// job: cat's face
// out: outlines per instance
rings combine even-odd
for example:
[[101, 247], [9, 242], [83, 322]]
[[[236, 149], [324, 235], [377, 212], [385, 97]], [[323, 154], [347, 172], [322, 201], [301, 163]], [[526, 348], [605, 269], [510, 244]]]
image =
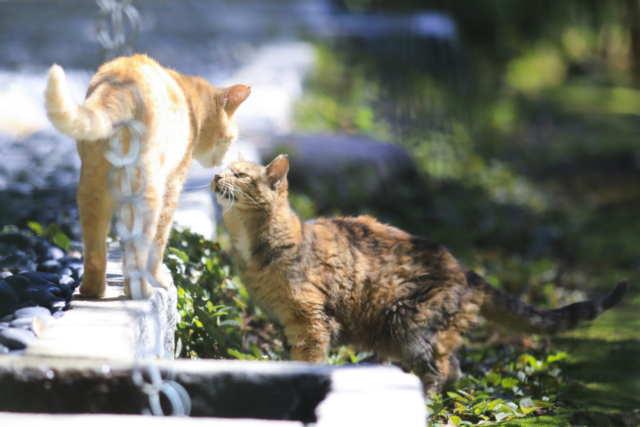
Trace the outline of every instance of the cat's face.
[[196, 147], [194, 154], [194, 158], [205, 167], [212, 167], [220, 165], [224, 156], [230, 147], [238, 138], [239, 132], [236, 120], [236, 112], [239, 106], [247, 99], [251, 92], [251, 87], [243, 85], [236, 85], [229, 88], [224, 88], [216, 89], [216, 95], [213, 97], [214, 107], [211, 112], [211, 121], [209, 126], [203, 130], [203, 136]]
[[228, 167], [215, 177], [210, 187], [215, 193], [219, 202], [226, 212], [235, 209], [257, 211], [269, 211], [286, 199], [288, 186], [286, 177], [289, 167], [287, 155], [279, 155], [269, 166], [263, 167], [251, 162], [241, 161], [231, 163]]

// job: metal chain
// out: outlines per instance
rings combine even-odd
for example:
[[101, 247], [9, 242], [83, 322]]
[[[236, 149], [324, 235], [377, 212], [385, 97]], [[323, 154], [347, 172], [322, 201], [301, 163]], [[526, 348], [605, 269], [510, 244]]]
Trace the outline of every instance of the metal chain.
[[[140, 156], [143, 150], [147, 135], [147, 128], [141, 120], [145, 111], [144, 99], [137, 85], [132, 82], [123, 82], [113, 77], [109, 82], [112, 86], [128, 87], [135, 98], [135, 113], [133, 118], [113, 124], [113, 130], [103, 146], [104, 157], [113, 165], [108, 174], [108, 186], [115, 202], [116, 227], [124, 253], [123, 276], [129, 283], [131, 298], [135, 300], [143, 299], [142, 288], [144, 280], [155, 288], [159, 286], [156, 280], [150, 272], [150, 267], [154, 261], [152, 255], [153, 244], [145, 233], [145, 225], [149, 224], [150, 209], [144, 198], [149, 178]], [[136, 10], [131, 4], [131, 0], [96, 0], [101, 10], [97, 22], [98, 38], [110, 56], [133, 53], [132, 46], [140, 28], [140, 19]], [[134, 369], [133, 380], [149, 398], [150, 409], [144, 413], [159, 416], [164, 415], [160, 402], [161, 393], [165, 395], [171, 404], [173, 416], [189, 416], [191, 408], [190, 398], [184, 387], [172, 380], [163, 380], [157, 366], [153, 363], [149, 363], [145, 366], [152, 383], [145, 382], [142, 370]], [[132, 26], [131, 38], [127, 39], [124, 28], [123, 15], [128, 18]], [[107, 31], [109, 17], [111, 22], [112, 36]], [[125, 144], [124, 132], [128, 134], [128, 144]], [[141, 261], [147, 259], [146, 264]]]
[[[128, 282], [132, 300], [143, 299], [142, 288], [144, 280], [155, 288], [159, 286], [156, 280], [150, 272], [150, 268], [154, 260], [151, 256], [153, 246], [145, 231], [145, 224], [149, 223], [150, 210], [144, 198], [148, 185], [148, 175], [140, 157], [146, 138], [146, 127], [140, 119], [145, 111], [144, 101], [137, 85], [131, 82], [121, 82], [114, 78], [109, 83], [113, 86], [129, 87], [135, 98], [135, 118], [113, 124], [114, 128], [103, 149], [104, 155], [112, 165], [108, 175], [108, 186], [115, 202], [116, 223], [115, 227], [120, 239], [124, 254], [123, 275]], [[127, 148], [123, 136], [126, 131], [129, 135]], [[146, 263], [142, 262], [146, 258]]]
[[[100, 10], [96, 23], [96, 28], [99, 41], [107, 51], [107, 60], [123, 55], [131, 55], [134, 51], [133, 46], [138, 36], [140, 28], [140, 17], [135, 7], [131, 5], [132, 0], [96, 0]], [[125, 17], [129, 21], [131, 28], [128, 38], [125, 29]]]
[[[173, 374], [170, 370], [169, 379], [163, 380], [159, 368], [154, 364], [147, 364], [141, 368], [135, 369], [133, 373], [133, 382], [148, 396], [150, 404], [150, 409], [143, 412], [144, 415], [164, 416], [165, 414], [162, 408], [160, 399], [163, 393], [171, 404], [171, 416], [189, 416], [191, 411], [191, 401], [188, 393], [182, 385], [173, 380]], [[146, 382], [144, 378], [144, 373], [146, 369], [150, 382]]]

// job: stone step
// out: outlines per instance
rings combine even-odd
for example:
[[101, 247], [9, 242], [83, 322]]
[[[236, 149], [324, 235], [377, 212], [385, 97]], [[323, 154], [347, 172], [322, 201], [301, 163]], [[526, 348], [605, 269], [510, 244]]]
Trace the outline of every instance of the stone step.
[[[0, 360], [0, 411], [43, 413], [101, 413], [140, 414], [148, 407], [148, 398], [135, 378], [138, 372], [146, 379], [151, 369], [157, 369], [162, 378], [171, 379], [184, 387], [190, 397], [191, 415], [197, 418], [243, 418], [280, 420], [313, 423], [318, 427], [352, 426], [356, 425], [422, 427], [427, 425], [427, 414], [419, 379], [392, 366], [359, 366], [331, 367], [295, 362], [202, 361], [185, 360], [131, 363], [98, 363], [94, 360], [68, 359], [50, 359], [45, 361], [41, 358], [10, 356]], [[16, 415], [0, 413], [0, 424], [5, 426], [3, 417]]]
[[152, 299], [134, 302], [124, 295], [124, 289], [119, 244], [110, 244], [107, 268], [107, 295], [100, 299], [83, 298], [76, 289], [68, 311], [41, 334], [40, 338], [27, 345], [24, 355], [47, 358], [54, 357], [62, 357], [85, 358], [104, 361], [132, 361], [143, 358], [173, 358], [174, 338], [177, 315], [177, 289], [173, 287], [167, 290], [156, 288]]

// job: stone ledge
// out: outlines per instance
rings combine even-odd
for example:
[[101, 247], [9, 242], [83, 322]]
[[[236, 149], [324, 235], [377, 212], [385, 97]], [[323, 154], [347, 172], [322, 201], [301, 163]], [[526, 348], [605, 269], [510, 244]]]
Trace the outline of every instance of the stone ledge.
[[111, 427], [121, 425], [127, 426], [132, 425], [139, 427], [159, 427], [180, 425], [182, 427], [202, 427], [215, 425], [215, 427], [303, 427], [303, 423], [291, 421], [244, 419], [227, 419], [217, 418], [213, 424], [211, 418], [190, 418], [156, 417], [125, 415], [67, 415], [0, 413], [0, 425], [7, 426], [20, 425], [29, 426], [68, 427], [85, 427], [89, 425], [93, 427]]
[[[170, 378], [182, 385], [190, 395], [193, 417], [272, 419], [296, 421], [306, 423], [315, 422], [316, 427], [327, 427], [363, 425], [400, 425], [404, 427], [426, 427], [427, 415], [420, 382], [416, 377], [390, 366], [351, 366], [335, 368], [297, 362], [265, 362], [176, 360], [158, 362], [157, 366], [164, 378]], [[145, 363], [116, 363], [103, 364], [94, 360], [50, 359], [45, 362], [41, 358], [10, 356], [0, 360], [0, 410], [32, 412], [140, 414], [148, 404], [145, 396], [132, 378], [136, 370], [145, 372]]]
[[24, 356], [86, 358], [106, 361], [127, 360], [146, 358], [173, 358], [174, 346], [174, 338], [177, 316], [177, 290], [174, 286], [167, 290], [156, 288], [153, 296], [150, 300], [133, 301], [124, 295], [123, 279], [118, 245], [110, 245], [109, 260], [107, 267], [107, 295], [100, 299], [92, 299], [84, 298], [76, 291], [71, 302], [69, 310], [36, 340], [29, 344], [24, 352]]

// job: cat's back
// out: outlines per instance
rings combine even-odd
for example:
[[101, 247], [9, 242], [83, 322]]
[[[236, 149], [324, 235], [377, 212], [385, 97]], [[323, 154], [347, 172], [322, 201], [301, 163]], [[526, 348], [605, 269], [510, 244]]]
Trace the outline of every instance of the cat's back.
[[[165, 159], [164, 165], [171, 169], [175, 167], [183, 158], [192, 137], [190, 117], [190, 106], [178, 78], [179, 74], [163, 67], [153, 59], [142, 53], [128, 57], [120, 57], [101, 66], [90, 84], [85, 105], [97, 108], [106, 108], [112, 111], [120, 111], [119, 116], [140, 117], [147, 129], [147, 149], [144, 154], [150, 153], [159, 159]], [[138, 110], [142, 104], [142, 111]]]
[[[416, 282], [417, 278], [455, 276], [461, 284], [465, 282], [460, 264], [446, 247], [423, 238], [415, 236], [389, 225], [378, 222], [374, 217], [366, 216], [326, 219], [319, 219], [305, 223], [306, 229], [303, 234], [313, 256], [306, 261], [306, 265], [317, 264], [317, 268], [324, 269], [330, 266], [339, 275], [344, 275], [343, 279], [356, 283], [355, 287], [369, 287], [371, 283], [399, 283], [407, 281]], [[389, 291], [397, 291], [394, 284]]]
[[350, 217], [337, 217], [328, 219], [322, 218], [310, 221], [304, 224], [313, 231], [306, 234], [308, 238], [317, 240], [325, 244], [334, 245], [351, 251], [355, 250], [365, 255], [378, 255], [388, 251], [400, 253], [407, 253], [427, 251], [440, 251], [442, 247], [431, 243], [425, 239], [419, 238], [390, 225], [382, 223], [369, 215]]

